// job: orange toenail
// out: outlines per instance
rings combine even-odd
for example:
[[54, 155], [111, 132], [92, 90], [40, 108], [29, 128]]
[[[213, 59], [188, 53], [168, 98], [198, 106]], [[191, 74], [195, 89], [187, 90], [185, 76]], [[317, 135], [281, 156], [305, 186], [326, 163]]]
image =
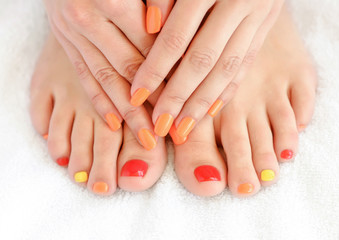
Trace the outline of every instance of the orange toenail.
[[253, 185], [249, 183], [244, 183], [246, 184], [240, 184], [238, 187], [238, 193], [243, 194], [248, 194], [252, 192], [253, 192], [254, 188], [254, 186]]
[[104, 193], [108, 192], [108, 187], [107, 183], [103, 182], [98, 182], [94, 183], [92, 188], [93, 192], [98, 193]]
[[305, 130], [306, 126], [307, 125], [299, 125], [298, 128], [299, 133], [300, 132], [304, 130]]
[[44, 134], [46, 135], [43, 135], [43, 137], [46, 141], [48, 138], [48, 134]]

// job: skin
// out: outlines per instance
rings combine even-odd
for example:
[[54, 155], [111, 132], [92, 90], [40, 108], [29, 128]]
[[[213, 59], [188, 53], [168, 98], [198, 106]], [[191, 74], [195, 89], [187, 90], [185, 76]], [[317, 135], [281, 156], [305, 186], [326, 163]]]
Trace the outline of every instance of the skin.
[[[175, 171], [180, 181], [188, 191], [201, 196], [211, 196], [222, 192], [227, 185], [234, 196], [247, 197], [257, 193], [262, 186], [273, 185], [279, 178], [279, 162], [293, 161], [298, 147], [298, 131], [302, 131], [309, 123], [313, 112], [316, 86], [316, 74], [311, 61], [288, 14], [284, 11], [271, 31], [253, 66], [248, 70], [235, 96], [216, 118], [205, 117], [189, 136], [185, 144], [175, 146]], [[167, 156], [164, 140], [159, 138], [159, 143], [155, 149], [147, 151], [140, 146], [132, 133], [125, 123], [123, 131], [112, 132], [96, 112], [76, 78], [76, 74], [62, 49], [54, 38], [50, 37], [38, 63], [31, 85], [31, 116], [33, 124], [40, 135], [50, 134], [47, 141], [50, 154], [53, 160], [66, 156], [70, 158], [68, 171], [72, 180], [75, 172], [86, 170], [89, 174], [88, 182], [80, 184], [92, 191], [93, 184], [98, 181], [106, 181], [109, 185], [109, 191], [103, 195], [111, 195], [117, 187], [130, 191], [142, 191], [152, 186], [158, 180], [165, 168]], [[121, 177], [120, 172], [123, 165], [130, 159], [142, 159], [148, 163], [149, 169], [145, 177]], [[214, 166], [220, 173], [221, 181], [198, 182], [193, 173], [195, 169], [202, 165]], [[267, 182], [261, 181], [260, 172], [265, 169], [272, 169], [276, 175], [274, 180]], [[255, 187], [251, 193], [241, 194], [237, 191], [239, 184], [250, 183]], [[285, 149], [291, 149], [295, 153], [292, 159], [282, 159], [279, 154]], [[218, 151], [218, 146], [224, 149], [225, 157]], [[157, 96], [152, 96], [151, 103], [155, 104]]]

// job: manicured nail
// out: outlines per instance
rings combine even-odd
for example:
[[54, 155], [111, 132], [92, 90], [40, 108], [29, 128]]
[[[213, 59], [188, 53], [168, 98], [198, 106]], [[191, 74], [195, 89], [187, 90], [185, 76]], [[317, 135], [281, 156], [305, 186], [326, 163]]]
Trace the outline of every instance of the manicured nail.
[[275, 172], [271, 170], [263, 170], [261, 173], [261, 180], [264, 181], [270, 181], [274, 180], [275, 176]]
[[298, 127], [298, 131], [301, 132], [304, 130], [305, 130], [306, 126], [307, 125], [299, 125]]
[[292, 159], [293, 157], [293, 151], [291, 150], [287, 150], [287, 149], [281, 152], [281, 158], [286, 159]]
[[95, 183], [94, 183], [92, 188], [93, 192], [98, 193], [107, 193], [108, 191], [108, 184], [104, 182], [97, 182]]
[[67, 157], [63, 157], [56, 160], [56, 161], [59, 166], [67, 166], [69, 162], [69, 158]]
[[105, 115], [106, 120], [108, 125], [112, 131], [116, 131], [121, 128], [121, 124], [119, 120], [116, 115], [112, 113], [109, 113]]
[[180, 137], [177, 133], [177, 131], [175, 125], [173, 124], [169, 132], [170, 135], [174, 143], [174, 144], [179, 145], [180, 145], [186, 142], [187, 138], [187, 136], [185, 137]]
[[157, 135], [163, 137], [167, 135], [172, 125], [174, 120], [173, 116], [167, 113], [160, 115], [156, 122], [155, 126], [154, 131]]
[[148, 89], [144, 88], [138, 88], [140, 89], [136, 90], [131, 99], [130, 102], [133, 106], [137, 107], [141, 105], [146, 101], [150, 94], [150, 91]]
[[180, 123], [177, 129], [177, 133], [179, 136], [184, 137], [188, 136], [189, 134], [193, 129], [195, 124], [195, 120], [193, 118], [189, 117], [185, 117]]
[[48, 134], [44, 134], [46, 135], [43, 135], [43, 137], [46, 141], [48, 138]]
[[207, 165], [197, 167], [194, 171], [194, 174], [196, 178], [199, 182], [212, 181], [221, 181], [220, 173], [219, 172], [215, 167]]
[[75, 173], [74, 178], [75, 181], [80, 183], [85, 182], [88, 180], [88, 176], [87, 172], [83, 171]]
[[155, 6], [151, 6], [147, 8], [146, 23], [146, 27], [147, 31], [149, 34], [153, 34], [159, 32], [161, 28], [161, 20], [162, 16], [160, 8], [159, 8]]
[[253, 185], [249, 183], [244, 183], [246, 184], [240, 184], [238, 187], [238, 193], [243, 194], [248, 194], [252, 192], [253, 192], [254, 188], [254, 186]]
[[219, 112], [222, 108], [223, 104], [223, 101], [222, 101], [218, 99], [219, 100], [216, 100], [209, 110], [208, 113], [211, 117], [215, 117]]
[[146, 175], [148, 168], [148, 164], [144, 161], [136, 159], [132, 160], [127, 161], [129, 162], [124, 163], [126, 164], [122, 167], [121, 172], [121, 176], [132, 177], [143, 177]]
[[154, 148], [155, 148], [156, 144], [156, 140], [152, 133], [147, 129], [141, 129], [138, 133], [138, 137], [141, 142], [143, 146], [146, 150], [150, 150]]

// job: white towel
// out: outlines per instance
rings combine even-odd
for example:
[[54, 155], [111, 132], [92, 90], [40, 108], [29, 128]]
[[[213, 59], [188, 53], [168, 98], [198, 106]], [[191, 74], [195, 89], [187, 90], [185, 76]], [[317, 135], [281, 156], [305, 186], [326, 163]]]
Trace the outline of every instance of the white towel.
[[187, 192], [177, 180], [173, 167], [173, 147], [169, 144], [169, 163], [163, 175], [156, 185], [149, 190], [141, 193], [131, 193], [119, 190], [113, 196], [107, 197], [96, 196], [71, 182], [65, 169], [58, 167], [49, 157], [45, 141], [35, 132], [31, 124], [28, 110], [29, 96], [29, 84], [34, 66], [48, 30], [48, 26], [42, 3], [35, 0], [0, 0], [0, 164], [0, 239], [177, 239], [339, 239], [339, 93], [339, 2], [335, 0], [299, 0], [292, 3], [293, 14], [307, 46], [314, 57], [319, 71], [319, 83], [315, 113], [312, 123], [300, 137], [300, 151], [295, 162], [281, 165], [280, 181], [274, 186], [262, 189], [256, 196], [246, 199], [239, 199], [232, 196], [228, 190], [213, 198], [199, 198]]

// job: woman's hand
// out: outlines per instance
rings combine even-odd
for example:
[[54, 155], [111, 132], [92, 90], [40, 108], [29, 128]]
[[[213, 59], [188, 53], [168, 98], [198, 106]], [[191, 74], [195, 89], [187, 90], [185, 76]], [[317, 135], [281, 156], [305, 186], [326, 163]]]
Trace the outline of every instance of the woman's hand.
[[[144, 99], [156, 89], [176, 63], [182, 58], [179, 66], [167, 84], [155, 106], [152, 118], [156, 131], [163, 133], [162, 122], [175, 120], [178, 135], [186, 137], [196, 124], [207, 112], [213, 117], [231, 98], [239, 83], [233, 80], [241, 68], [246, 69], [254, 60], [256, 55], [264, 41], [265, 37], [277, 18], [284, 0], [177, 0], [164, 26], [144, 62], [136, 73], [131, 89], [131, 103], [137, 106], [144, 102], [135, 100], [140, 92], [144, 92]], [[157, 6], [157, 0], [148, 1], [148, 6]]]

